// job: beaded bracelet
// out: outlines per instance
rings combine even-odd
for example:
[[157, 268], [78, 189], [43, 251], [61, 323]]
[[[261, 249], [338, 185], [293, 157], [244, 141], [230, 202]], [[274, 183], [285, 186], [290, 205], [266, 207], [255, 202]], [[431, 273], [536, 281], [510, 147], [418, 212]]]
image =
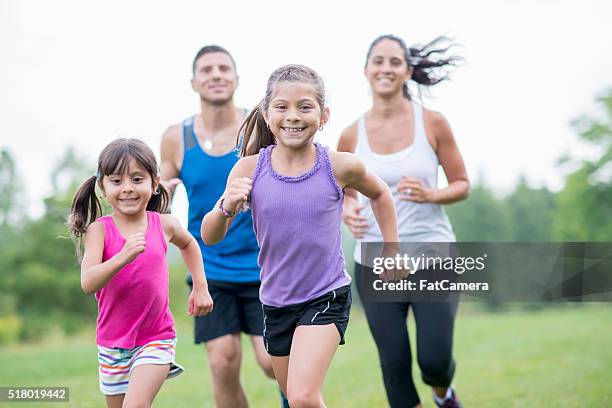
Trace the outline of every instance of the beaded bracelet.
[[218, 208], [225, 217], [230, 218], [234, 217], [236, 214], [236, 212], [229, 212], [223, 208], [223, 203], [225, 198], [222, 198], [219, 202]]

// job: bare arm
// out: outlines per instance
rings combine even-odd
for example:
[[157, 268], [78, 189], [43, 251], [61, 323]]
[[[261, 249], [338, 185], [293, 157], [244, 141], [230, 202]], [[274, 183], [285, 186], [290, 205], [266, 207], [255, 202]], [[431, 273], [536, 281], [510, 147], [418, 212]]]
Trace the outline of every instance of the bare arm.
[[84, 254], [81, 266], [81, 284], [83, 291], [87, 294], [92, 294], [103, 288], [122, 268], [135, 259], [138, 254], [144, 251], [145, 245], [145, 240], [144, 233], [137, 233], [127, 237], [125, 245], [119, 253], [106, 261], [102, 262], [104, 243], [104, 225], [100, 222], [93, 222], [88, 228], [84, 240]]
[[397, 219], [396, 212], [391, 193], [387, 185], [377, 176], [373, 173], [367, 170], [363, 162], [356, 156], [350, 153], [334, 152], [330, 152], [334, 166], [334, 171], [338, 181], [343, 187], [352, 188], [370, 199], [371, 207], [380, 229], [385, 242], [398, 242]]
[[[343, 130], [338, 143], [337, 150], [339, 152], [345, 152], [354, 153], [356, 148], [357, 140], [357, 121], [351, 125]], [[345, 191], [345, 197], [353, 198], [356, 200], [357, 196], [357, 192], [353, 189], [347, 188]]]
[[[346, 225], [355, 238], [363, 238], [364, 234], [367, 229], [367, 222], [365, 217], [359, 214], [364, 207], [365, 206], [359, 204], [356, 191], [350, 188], [346, 188], [345, 191], [343, 207], [343, 220]], [[357, 121], [343, 131], [339, 140], [337, 150], [339, 152], [345, 152], [354, 153], [357, 141]]]
[[170, 215], [162, 215], [162, 224], [167, 235], [171, 243], [179, 249], [182, 257], [192, 277], [193, 283], [193, 287], [192, 292], [189, 298], [188, 309], [188, 314], [195, 316], [202, 316], [212, 311], [213, 303], [209, 293], [206, 279], [201, 251], [195, 239], [189, 232], [184, 229], [176, 218]]
[[443, 189], [439, 189], [434, 196], [434, 202], [442, 204], [448, 204], [462, 200], [468, 197], [470, 185], [469, 180], [465, 166], [451, 129], [446, 119], [440, 114], [434, 113], [432, 122], [436, 138], [438, 147], [437, 151], [438, 157], [448, 181], [448, 186]]
[[168, 128], [162, 137], [160, 153], [161, 158], [160, 169], [160, 174], [162, 183], [169, 192], [172, 200], [176, 187], [181, 181], [179, 177], [180, 175], [180, 168], [182, 164], [183, 156], [182, 151], [183, 147], [182, 142], [182, 130], [180, 125], [173, 125]]
[[448, 181], [448, 186], [439, 190], [436, 186], [427, 189], [420, 180], [408, 176], [403, 177], [398, 185], [398, 189], [403, 192], [409, 191], [409, 194], [404, 195], [403, 199], [418, 202], [430, 202], [440, 204], [450, 204], [465, 199], [468, 195], [470, 186], [469, 181], [463, 160], [450, 127], [444, 116], [437, 112], [426, 111], [426, 123], [427, 129], [433, 136], [439, 162], [442, 166]]
[[[229, 213], [235, 213], [240, 210], [247, 200], [251, 190], [253, 175], [259, 155], [258, 154], [240, 159], [229, 174], [224, 195], [223, 209]], [[233, 217], [226, 217], [216, 206], [211, 211], [207, 213], [203, 219], [201, 227], [201, 233], [203, 241], [208, 245], [214, 244], [222, 240], [226, 234]]]
[[192, 276], [194, 287], [198, 286], [207, 287], [202, 256], [202, 255], [196, 240], [189, 232], [184, 229], [177, 219], [172, 215], [162, 215], [162, 221], [170, 242], [178, 248], [187, 267]]

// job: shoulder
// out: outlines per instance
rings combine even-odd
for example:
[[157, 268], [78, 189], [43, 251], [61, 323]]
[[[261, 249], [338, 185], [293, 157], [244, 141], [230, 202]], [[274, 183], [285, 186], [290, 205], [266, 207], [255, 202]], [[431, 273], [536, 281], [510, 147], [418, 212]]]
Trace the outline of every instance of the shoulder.
[[105, 224], [99, 219], [90, 224], [87, 228], [86, 232], [84, 235], [84, 244], [95, 242], [103, 242], [105, 237]]
[[168, 127], [162, 136], [162, 152], [164, 148], [169, 149], [177, 148], [181, 145], [182, 141], [182, 124], [174, 124]]
[[353, 180], [364, 176], [366, 172], [365, 166], [360, 158], [354, 154], [349, 152], [345, 152], [329, 151], [329, 155], [332, 168], [335, 175], [342, 185], [350, 184]]
[[357, 144], [358, 128], [358, 120], [357, 120], [348, 126], [342, 131], [338, 144], [338, 151], [350, 152], [354, 152], [355, 148]]
[[427, 109], [423, 109], [423, 114], [424, 118], [425, 126], [428, 132], [433, 137], [437, 140], [441, 140], [445, 138], [452, 137], [450, 126], [447, 120], [444, 115], [439, 112]]
[[159, 214], [160, 222], [164, 231], [168, 234], [168, 233], [172, 233], [176, 228], [181, 227], [181, 225], [177, 218], [170, 214]]
[[356, 165], [362, 162], [354, 153], [350, 152], [339, 151], [335, 151], [329, 150], [329, 155], [333, 165], [344, 166], [351, 166]]
[[105, 229], [105, 225], [100, 217], [99, 219], [93, 222], [89, 225], [87, 229], [86, 234], [96, 234], [100, 233], [104, 234]]
[[253, 177], [260, 155], [258, 152], [257, 154], [240, 158], [234, 167], [231, 173], [232, 177]]

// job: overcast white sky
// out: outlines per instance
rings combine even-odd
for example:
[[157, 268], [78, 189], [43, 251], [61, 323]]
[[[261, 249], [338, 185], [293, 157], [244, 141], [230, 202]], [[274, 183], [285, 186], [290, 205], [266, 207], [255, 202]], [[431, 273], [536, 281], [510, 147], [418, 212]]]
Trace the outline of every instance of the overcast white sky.
[[[198, 111], [198, 99], [189, 87], [191, 61], [201, 45], [216, 43], [227, 48], [236, 59], [241, 80], [235, 102], [250, 108], [261, 99], [269, 73], [284, 63], [301, 63], [317, 69], [326, 83], [333, 118], [319, 139], [334, 148], [340, 132], [370, 106], [370, 96], [362, 68], [369, 43], [379, 34], [394, 33], [410, 43], [424, 43], [440, 34], [450, 34], [464, 47], [456, 50], [466, 58], [467, 64], [456, 71], [452, 82], [437, 86], [425, 106], [442, 112], [450, 122], [473, 180], [481, 173], [497, 191], [508, 191], [522, 172], [534, 186], [562, 187], [563, 173], [554, 163], [565, 151], [584, 152], [568, 123], [581, 113], [594, 110], [593, 98], [612, 83], [612, 2], [579, 0], [401, 1], [249, 1], [183, 1], [159, 5], [149, 1], [48, 1], [0, 0], [0, 146], [7, 146], [17, 158], [20, 173], [25, 181], [30, 213], [40, 213], [40, 199], [51, 192], [47, 173], [70, 144], [93, 163], [102, 147], [117, 136], [140, 136], [158, 152], [161, 135], [166, 127]], [[175, 212], [185, 214], [182, 197], [175, 205]]]

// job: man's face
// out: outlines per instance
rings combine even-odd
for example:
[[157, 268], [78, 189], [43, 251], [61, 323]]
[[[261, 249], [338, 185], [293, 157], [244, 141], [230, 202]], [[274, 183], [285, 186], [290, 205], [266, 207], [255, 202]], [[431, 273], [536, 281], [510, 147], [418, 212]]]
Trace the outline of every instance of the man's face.
[[196, 62], [194, 76], [191, 82], [193, 90], [199, 94], [202, 100], [214, 105], [223, 105], [231, 101], [238, 84], [238, 77], [233, 63], [231, 59], [226, 53], [220, 52], [215, 52], [202, 55]]

